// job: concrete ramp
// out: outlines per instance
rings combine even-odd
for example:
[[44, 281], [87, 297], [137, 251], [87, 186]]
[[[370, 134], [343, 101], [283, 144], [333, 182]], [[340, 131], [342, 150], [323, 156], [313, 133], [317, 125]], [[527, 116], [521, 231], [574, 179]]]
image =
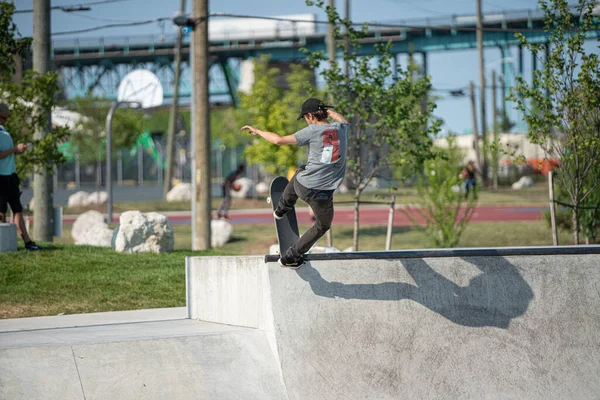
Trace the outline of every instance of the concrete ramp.
[[293, 399], [597, 399], [600, 391], [600, 247], [564, 248], [562, 253], [555, 248], [475, 251], [460, 250], [419, 253], [415, 252], [363, 253], [313, 256], [307, 265], [296, 271], [286, 270], [260, 257], [217, 257], [187, 258], [187, 272], [189, 317], [206, 321], [256, 328], [264, 332], [279, 362], [287, 395]]
[[178, 319], [165, 317], [165, 310], [95, 314], [76, 316], [33, 318], [0, 321], [0, 399], [56, 399], [65, 400], [76, 399], [97, 400], [118, 399], [286, 399], [279, 368], [264, 334], [261, 330], [207, 323], [185, 319], [185, 308]]

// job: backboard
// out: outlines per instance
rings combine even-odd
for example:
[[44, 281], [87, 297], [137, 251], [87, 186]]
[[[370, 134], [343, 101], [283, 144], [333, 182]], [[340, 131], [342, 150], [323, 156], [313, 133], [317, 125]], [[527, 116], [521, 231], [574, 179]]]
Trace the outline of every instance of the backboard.
[[163, 102], [163, 89], [161, 83], [154, 73], [148, 70], [142, 69], [137, 69], [127, 74], [122, 80], [119, 85], [117, 97], [117, 101], [137, 102], [141, 104], [142, 108], [148, 108], [160, 106]]

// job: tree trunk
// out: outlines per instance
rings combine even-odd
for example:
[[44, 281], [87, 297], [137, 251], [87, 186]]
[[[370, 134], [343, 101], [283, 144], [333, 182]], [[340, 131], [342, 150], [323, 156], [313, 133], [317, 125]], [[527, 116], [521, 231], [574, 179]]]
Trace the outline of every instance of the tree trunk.
[[98, 158], [96, 164], [96, 181], [95, 183], [97, 195], [97, 202], [99, 202], [99, 193], [101, 189], [101, 185], [102, 167], [102, 163], [100, 158]]
[[357, 188], [355, 193], [354, 202], [354, 223], [353, 246], [353, 250], [358, 252], [359, 248], [359, 204], [360, 190], [361, 189]]
[[578, 203], [575, 203], [574, 206], [572, 213], [573, 235], [574, 233], [574, 243], [575, 245], [579, 245], [579, 232], [578, 215], [578, 211], [576, 207], [578, 207]]

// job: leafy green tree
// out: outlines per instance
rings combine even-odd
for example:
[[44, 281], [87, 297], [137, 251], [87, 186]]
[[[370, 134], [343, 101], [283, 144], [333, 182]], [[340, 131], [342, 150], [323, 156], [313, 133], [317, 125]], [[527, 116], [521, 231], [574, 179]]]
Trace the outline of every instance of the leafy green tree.
[[[101, 184], [100, 172], [102, 163], [106, 157], [106, 146], [105, 133], [107, 115], [112, 102], [110, 100], [94, 97], [82, 97], [74, 99], [71, 103], [71, 108], [83, 116], [71, 137], [71, 144], [77, 149], [80, 160], [83, 164], [96, 163], [96, 187], [98, 191]], [[138, 136], [143, 130], [144, 126], [143, 115], [138, 111], [128, 108], [120, 108], [114, 113], [112, 124], [112, 141], [113, 155], [117, 157], [117, 150], [128, 149], [135, 145]]]
[[[268, 62], [268, 57], [264, 56], [255, 60], [254, 67], [254, 75], [255, 79], [250, 94], [240, 93], [240, 109], [238, 113], [238, 120], [259, 127], [264, 130], [284, 135], [292, 134], [306, 126], [305, 121], [296, 121], [302, 101], [316, 93], [316, 89], [311, 83], [310, 72], [299, 65], [291, 65], [292, 72], [286, 76], [289, 89], [283, 90], [276, 85], [276, 79], [280, 74], [280, 69], [269, 67]], [[253, 140], [251, 145], [246, 148], [244, 153], [248, 162], [252, 164], [260, 164], [270, 173], [281, 175], [287, 175], [288, 169], [296, 167], [299, 151], [299, 146], [278, 146], [263, 140]]]
[[[333, 25], [334, 37], [349, 67], [349, 76], [345, 76], [337, 60], [322, 73], [329, 97], [335, 99], [335, 109], [351, 121], [351, 132], [349, 132], [347, 169], [349, 179], [354, 187], [354, 233], [353, 248], [359, 250], [359, 215], [361, 194], [370, 182], [381, 171], [390, 166], [410, 166], [409, 170], [418, 171], [424, 160], [432, 156], [432, 138], [439, 130], [441, 122], [431, 117], [436, 104], [427, 98], [431, 85], [429, 78], [419, 76], [414, 66], [393, 71], [391, 50], [392, 42], [377, 44], [375, 55], [364, 55], [360, 52], [361, 42], [367, 32], [366, 24], [359, 30], [354, 29], [351, 21], [341, 18], [334, 8], [325, 7], [323, 0], [307, 1], [307, 5], [314, 5], [326, 11], [329, 23]], [[328, 60], [323, 52], [309, 54], [310, 65], [317, 67]], [[349, 52], [344, 52], [344, 39], [347, 34], [350, 45]]]
[[469, 196], [465, 201], [464, 196], [460, 189], [462, 181], [460, 165], [463, 159], [463, 154], [456, 145], [456, 139], [453, 135], [447, 137], [447, 147], [438, 151], [435, 157], [425, 161], [423, 165], [423, 173], [418, 175], [418, 180], [415, 186], [418, 194], [418, 207], [403, 211], [416, 222], [415, 214], [420, 215], [425, 222], [424, 229], [432, 246], [441, 248], [454, 247], [459, 243], [461, 236], [476, 208], [476, 196]]
[[15, 143], [30, 143], [29, 150], [16, 158], [17, 166], [17, 173], [21, 176], [29, 174], [37, 167], [44, 167], [51, 172], [54, 165], [63, 163], [64, 159], [57, 146], [65, 140], [69, 133], [67, 129], [62, 127], [53, 127], [42, 140], [34, 140], [34, 131], [45, 128], [47, 120], [45, 113], [38, 112], [39, 107], [43, 110], [50, 110], [54, 104], [56, 97], [59, 93], [58, 74], [54, 72], [39, 74], [32, 71], [26, 71], [20, 82], [12, 82], [11, 78], [15, 72], [15, 57], [21, 57], [29, 48], [32, 42], [30, 38], [21, 38], [12, 18], [15, 8], [12, 2], [2, 1], [0, 5], [0, 101], [8, 104], [11, 109], [11, 114], [6, 126]]
[[[545, 15], [545, 29], [548, 33], [551, 46], [549, 57], [542, 70], [536, 71], [531, 85], [519, 76], [511, 96], [528, 125], [530, 140], [543, 148], [547, 159], [560, 159], [561, 165], [556, 172], [556, 182], [568, 192], [570, 203], [574, 206], [572, 213], [572, 223], [575, 243], [579, 244], [580, 229], [578, 208], [599, 189], [600, 180], [587, 184], [598, 161], [597, 156], [600, 150], [600, 66], [598, 54], [587, 54], [584, 48], [587, 33], [596, 30], [593, 13], [595, 2], [591, 0], [579, 0], [577, 7], [579, 15], [573, 15], [567, 0], [540, 0], [540, 5]], [[516, 34], [522, 45], [530, 49], [535, 57], [544, 51], [543, 46], [530, 43], [522, 34]], [[581, 20], [580, 26], [575, 28], [575, 20]]]

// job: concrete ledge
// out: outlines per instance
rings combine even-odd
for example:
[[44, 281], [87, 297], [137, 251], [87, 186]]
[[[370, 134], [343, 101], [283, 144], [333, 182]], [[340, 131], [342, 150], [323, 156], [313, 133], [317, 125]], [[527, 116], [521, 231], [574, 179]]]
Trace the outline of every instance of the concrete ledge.
[[[399, 259], [422, 258], [451, 257], [470, 257], [493, 256], [522, 256], [545, 255], [571, 255], [600, 254], [600, 245], [583, 245], [579, 246], [551, 246], [529, 247], [482, 248], [429, 249], [388, 251], [358, 252], [346, 252], [311, 254], [306, 254], [305, 259], [309, 261], [326, 260], [380, 259]], [[279, 255], [265, 255], [265, 262], [277, 262]]]
[[12, 223], [0, 223], [0, 252], [10, 252], [17, 251], [17, 232], [16, 225]]
[[462, 249], [392, 252], [341, 253], [310, 255], [306, 264], [297, 271], [281, 268], [275, 262], [264, 262], [264, 257], [192, 257], [187, 259], [188, 305], [190, 318], [235, 325], [256, 327], [264, 331], [278, 363], [289, 399], [375, 398], [391, 400], [401, 398], [430, 399], [454, 398], [467, 399], [497, 398], [558, 399], [570, 398], [593, 399], [600, 393], [600, 346], [600, 265], [599, 246], [495, 249]]

